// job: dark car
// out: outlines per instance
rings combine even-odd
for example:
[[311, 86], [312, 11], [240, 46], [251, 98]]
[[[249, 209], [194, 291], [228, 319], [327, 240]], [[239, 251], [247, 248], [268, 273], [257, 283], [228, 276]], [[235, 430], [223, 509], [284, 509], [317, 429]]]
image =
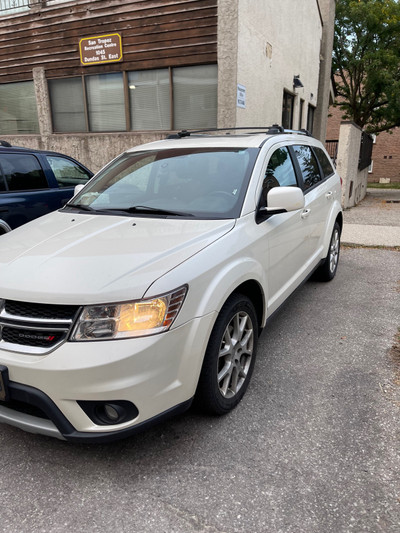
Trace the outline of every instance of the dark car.
[[12, 146], [4, 141], [0, 141], [0, 235], [9, 231], [29, 221], [62, 207], [73, 195], [75, 185], [85, 183], [92, 177], [93, 173], [80, 163], [68, 156], [56, 152], [36, 150]]

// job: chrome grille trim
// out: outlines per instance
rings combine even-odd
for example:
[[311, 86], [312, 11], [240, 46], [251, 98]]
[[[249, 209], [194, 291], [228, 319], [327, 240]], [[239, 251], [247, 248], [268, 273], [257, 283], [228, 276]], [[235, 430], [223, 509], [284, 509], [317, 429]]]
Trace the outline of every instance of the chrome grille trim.
[[[82, 308], [79, 306], [58, 306], [53, 304], [46, 306], [46, 304], [37, 304], [9, 301], [0, 298], [0, 349], [6, 351], [31, 355], [45, 355], [50, 353], [56, 349], [67, 340], [71, 330]], [[21, 315], [7, 312], [7, 302], [13, 304], [8, 307], [24, 309]], [[32, 309], [32, 316], [28, 315], [27, 310]], [[56, 315], [54, 319], [48, 317], [52, 314]], [[60, 315], [65, 318], [57, 317], [58, 309]], [[24, 336], [23, 332], [26, 332], [24, 343]], [[48, 333], [49, 338], [45, 338]], [[69, 317], [65, 316], [69, 313]]]

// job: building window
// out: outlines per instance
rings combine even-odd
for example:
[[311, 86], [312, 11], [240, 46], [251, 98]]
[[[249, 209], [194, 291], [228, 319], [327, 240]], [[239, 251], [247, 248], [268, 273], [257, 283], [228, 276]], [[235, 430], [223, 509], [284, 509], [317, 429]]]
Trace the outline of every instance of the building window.
[[130, 110], [131, 130], [170, 130], [171, 122], [170, 89], [170, 78], [168, 69], [156, 69], [158, 70], [128, 72], [128, 79], [130, 106]]
[[126, 126], [123, 77], [122, 73], [92, 75], [85, 77], [89, 122], [89, 128], [91, 132], [126, 131]]
[[55, 132], [83, 132], [87, 131], [87, 127], [85, 117], [84, 92], [83, 93], [82, 79], [79, 77], [70, 79], [48, 80], [51, 110], [52, 109], [53, 128]]
[[299, 114], [299, 123], [298, 128], [299, 130], [302, 129], [303, 125], [303, 120], [304, 104], [304, 100], [302, 99], [300, 99]]
[[282, 126], [286, 129], [293, 129], [293, 122], [294, 100], [295, 96], [285, 91], [283, 97], [282, 120]]
[[96, 132], [181, 129], [188, 128], [212, 128], [217, 126], [217, 65], [202, 65], [198, 66], [102, 74], [72, 78], [54, 79], [48, 81], [53, 124], [54, 132]]
[[307, 123], [307, 129], [311, 135], [313, 132], [314, 121], [315, 107], [311, 105], [310, 105], [308, 106]]
[[173, 69], [174, 120], [174, 129], [201, 128], [216, 127], [217, 123], [217, 69], [216, 65], [211, 65], [207, 66], [183, 67]]
[[33, 81], [4, 84], [0, 84], [0, 134], [6, 135], [23, 134], [34, 134], [39, 133], [39, 127], [35, 93]]

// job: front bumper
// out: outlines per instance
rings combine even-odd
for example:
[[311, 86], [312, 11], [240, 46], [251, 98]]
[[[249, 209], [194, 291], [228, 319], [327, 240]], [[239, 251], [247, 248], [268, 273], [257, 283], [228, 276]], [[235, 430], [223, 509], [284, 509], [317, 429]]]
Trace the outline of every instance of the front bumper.
[[[66, 342], [50, 354], [42, 356], [35, 356], [0, 350], [0, 364], [7, 367], [9, 376], [9, 400], [0, 403], [0, 421], [34, 433], [38, 433], [74, 441], [107, 441], [128, 436], [158, 421], [188, 408], [195, 393], [204, 354], [215, 316], [211, 314], [193, 320], [177, 328], [159, 335], [131, 339], [90, 342]], [[137, 408], [137, 416], [121, 423], [107, 425], [95, 423], [81, 405], [88, 402], [129, 402]], [[32, 407], [32, 411], [19, 408], [22, 404]]]

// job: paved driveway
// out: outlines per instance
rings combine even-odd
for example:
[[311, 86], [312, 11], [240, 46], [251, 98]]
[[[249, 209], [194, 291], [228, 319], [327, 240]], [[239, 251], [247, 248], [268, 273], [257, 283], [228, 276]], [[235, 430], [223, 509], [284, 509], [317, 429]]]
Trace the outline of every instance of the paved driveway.
[[244, 400], [232, 414], [221, 419], [207, 417], [191, 412], [133, 438], [109, 445], [75, 445], [24, 433], [12, 427], [0, 426], [1, 473], [0, 478], [0, 531], [9, 533], [40, 532], [124, 532], [291, 533], [398, 532], [400, 521], [400, 459], [399, 455], [400, 377], [390, 353], [399, 324], [400, 279], [400, 253], [394, 250], [343, 249], [338, 275], [331, 284], [306, 283], [292, 298], [263, 334], [252, 384]]

